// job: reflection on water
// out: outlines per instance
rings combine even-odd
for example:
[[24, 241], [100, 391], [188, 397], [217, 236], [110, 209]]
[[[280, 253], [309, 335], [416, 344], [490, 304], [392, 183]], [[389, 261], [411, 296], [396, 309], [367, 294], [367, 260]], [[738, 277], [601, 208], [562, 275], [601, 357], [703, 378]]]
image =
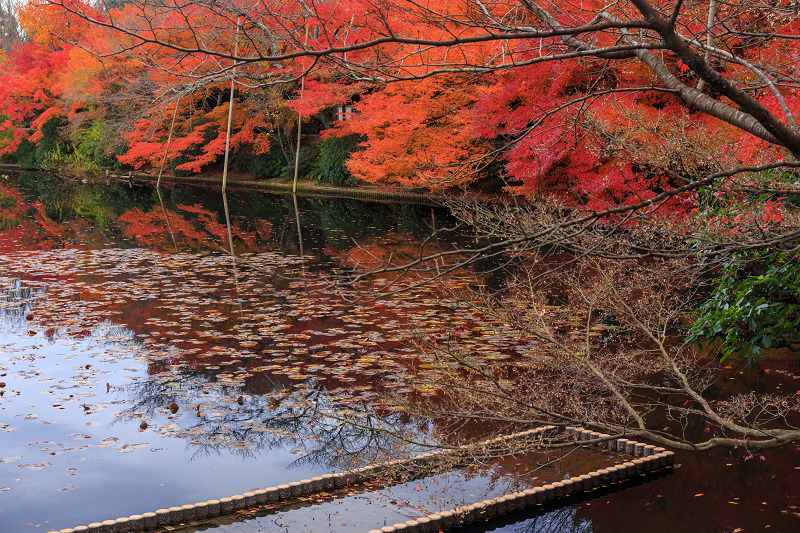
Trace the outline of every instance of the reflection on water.
[[[369, 428], [389, 426], [408, 437], [423, 438], [437, 434], [437, 421], [417, 420], [404, 413], [374, 407], [389, 393], [413, 398], [432, 393], [413, 378], [432, 365], [416, 346], [421, 338], [443, 343], [454, 337], [487, 360], [502, 360], [529, 349], [507, 325], [477, 315], [468, 304], [452, 296], [472, 282], [454, 275], [436, 286], [419, 286], [395, 294], [393, 283], [414, 283], [412, 279], [374, 278], [348, 288], [327, 285], [324, 274], [372, 267], [417, 254], [435, 224], [449, 225], [446, 214], [427, 207], [365, 203], [348, 200], [297, 199], [247, 193], [227, 195], [184, 187], [165, 190], [65, 186], [42, 178], [3, 182], [0, 194], [0, 417], [0, 529], [61, 528], [234, 494], [318, 475], [351, 463], [376, 461], [414, 448]], [[748, 460], [741, 452], [678, 456], [684, 466], [658, 483], [636, 487], [500, 527], [505, 531], [638, 531], [654, 523], [653, 530], [678, 530], [690, 519], [698, 531], [754, 530], [768, 524], [776, 531], [791, 531], [800, 523], [800, 451], [795, 445]], [[345, 521], [356, 532], [376, 526], [364, 505], [377, 505], [374, 515], [388, 517], [400, 507], [433, 509], [461, 489], [465, 500], [536, 482], [541, 468], [515, 458], [478, 477], [457, 472], [388, 489], [341, 503], [366, 517], [363, 522]], [[292, 517], [299, 532], [313, 515], [307, 513]], [[442, 236], [423, 245], [429, 250], [448, 241]], [[346, 530], [343, 520], [330, 522], [330, 531]], [[340, 425], [336, 416], [359, 421], [358, 425]]]
[[20, 279], [6, 279], [0, 291], [0, 316], [3, 316], [6, 322], [19, 325], [31, 311], [34, 306], [43, 298], [43, 290], [25, 286]]
[[[20, 193], [6, 197], [6, 219], [48, 245], [37, 250], [34, 239], [20, 240], [18, 232], [1, 232], [3, 268], [0, 289], [3, 306], [0, 369], [3, 380], [0, 475], [3, 501], [0, 523], [58, 528], [212, 498], [325, 473], [344, 462], [377, 460], [402, 451], [388, 434], [369, 431], [373, 424], [422, 435], [431, 428], [394, 411], [376, 415], [371, 409], [387, 391], [415, 394], [413, 374], [423, 362], [415, 344], [420, 337], [442, 334], [480, 321], [466, 306], [446, 301], [432, 286], [376, 300], [385, 280], [372, 280], [356, 288], [327, 287], [317, 274], [341, 266], [338, 257], [383, 256], [386, 242], [417, 249], [413, 234], [428, 218], [414, 215], [414, 209], [339, 201], [306, 200], [297, 205], [286, 198], [204, 195], [197, 191], [174, 189], [163, 195], [149, 191], [110, 202], [102, 220], [116, 217], [120, 224], [96, 227], [63, 202], [46, 217], [46, 206], [33, 211]], [[476, 329], [476, 350], [496, 351]], [[335, 417], [358, 418], [359, 425], [341, 425]], [[480, 326], [500, 332], [503, 325], [483, 322]], [[78, 204], [96, 206], [81, 193]], [[223, 214], [230, 203], [230, 225]], [[395, 211], [402, 213], [401, 223], [392, 218]], [[102, 510], [89, 502], [102, 500]], [[301, 257], [300, 233], [306, 253]]]

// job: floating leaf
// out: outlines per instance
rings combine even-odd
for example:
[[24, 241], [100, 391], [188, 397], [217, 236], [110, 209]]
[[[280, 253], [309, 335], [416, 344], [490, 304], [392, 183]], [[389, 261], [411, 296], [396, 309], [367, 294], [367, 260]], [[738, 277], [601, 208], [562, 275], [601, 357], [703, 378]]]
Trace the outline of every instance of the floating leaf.
[[236, 441], [229, 441], [225, 443], [225, 446], [230, 449], [251, 450], [255, 448], [255, 444], [250, 441], [245, 441], [240, 440]]

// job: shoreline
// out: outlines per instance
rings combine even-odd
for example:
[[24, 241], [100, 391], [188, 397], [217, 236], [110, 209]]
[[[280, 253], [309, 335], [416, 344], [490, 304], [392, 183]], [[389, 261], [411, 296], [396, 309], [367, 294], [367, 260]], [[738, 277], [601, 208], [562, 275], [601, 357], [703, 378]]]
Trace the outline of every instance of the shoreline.
[[[483, 202], [503, 202], [501, 195], [489, 195], [467, 191], [425, 192], [400, 187], [371, 185], [360, 183], [353, 186], [343, 186], [319, 184], [314, 179], [299, 179], [297, 185], [297, 196], [327, 197], [373, 201], [404, 202], [425, 205], [436, 206], [443, 205], [446, 198], [462, 197], [474, 199], [478, 198]], [[257, 180], [240, 175], [228, 175], [226, 188], [238, 191], [253, 191], [291, 195], [293, 190], [293, 182], [291, 178], [281, 177]], [[221, 174], [207, 173], [184, 177], [163, 174], [160, 181], [165, 185], [190, 185], [209, 189], [221, 188], [222, 181]], [[158, 179], [157, 174], [130, 171], [126, 173], [111, 172], [106, 170], [104, 175], [96, 175], [89, 181], [104, 181], [109, 184], [113, 181], [131, 186], [135, 184], [146, 184], [155, 185]], [[14, 164], [0, 164], [0, 172], [39, 172], [58, 173], [58, 171], [22, 168]]]

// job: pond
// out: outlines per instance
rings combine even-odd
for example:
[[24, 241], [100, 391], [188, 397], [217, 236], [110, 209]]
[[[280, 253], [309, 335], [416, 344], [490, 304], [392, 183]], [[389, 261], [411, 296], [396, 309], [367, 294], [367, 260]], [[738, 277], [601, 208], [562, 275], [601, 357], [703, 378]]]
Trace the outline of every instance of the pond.
[[[368, 407], [389, 392], [414, 398], [433, 393], [413, 380], [427, 366], [417, 344], [456, 331], [469, 331], [470, 349], [489, 358], [503, 359], [528, 348], [502, 323], [480, 315], [454, 295], [477, 278], [456, 272], [432, 286], [386, 274], [349, 286], [330, 285], [325, 275], [379, 266], [389, 257], [411, 257], [420, 249], [471, 238], [451, 232], [426, 240], [432, 229], [451, 225], [446, 212], [432, 207], [311, 198], [299, 199], [248, 192], [229, 193], [177, 186], [158, 192], [150, 188], [65, 185], [45, 175], [23, 175], [0, 181], [0, 527], [3, 532], [60, 529], [264, 488], [416, 451], [368, 430], [370, 424], [403, 428], [422, 439], [437, 432], [436, 424], [394, 412], [370, 412]], [[681, 466], [671, 476], [538, 515], [520, 515], [499, 529], [519, 531], [599, 531], [680, 530], [688, 519], [697, 531], [793, 530], [800, 527], [800, 451], [795, 444], [751, 458], [742, 452], [678, 455]], [[457, 471], [341, 499], [335, 512], [323, 504], [251, 521], [264, 531], [364, 531], [406, 517], [536, 484], [537, 479], [558, 478], [570, 470], [566, 460], [550, 473], [519, 459], [495, 463], [485, 472]], [[778, 363], [762, 370], [762, 382], [775, 379], [797, 389], [799, 367]], [[359, 425], [342, 425], [322, 412], [361, 417]], [[463, 430], [477, 436], [481, 430], [468, 426]]]

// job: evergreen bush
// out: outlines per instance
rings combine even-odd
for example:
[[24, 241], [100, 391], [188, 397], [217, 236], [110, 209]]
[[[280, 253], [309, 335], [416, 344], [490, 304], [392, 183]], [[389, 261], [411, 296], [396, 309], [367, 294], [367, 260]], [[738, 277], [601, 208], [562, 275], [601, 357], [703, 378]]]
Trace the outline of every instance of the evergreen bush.
[[354, 183], [355, 179], [350, 171], [346, 168], [345, 163], [352, 153], [358, 150], [358, 145], [365, 140], [364, 136], [355, 134], [342, 137], [331, 137], [319, 143], [319, 158], [315, 169], [315, 177], [319, 183], [328, 183], [336, 185], [349, 185]]
[[17, 162], [22, 169], [29, 170], [37, 169], [36, 156], [36, 145], [24, 138], [19, 144], [16, 153]]
[[800, 264], [796, 253], [762, 251], [737, 253], [723, 264], [721, 275], [714, 281], [711, 295], [696, 311], [696, 320], [690, 330], [690, 338], [695, 341], [721, 340], [722, 361], [731, 357], [745, 359], [752, 364], [770, 347], [785, 346], [800, 341]]

